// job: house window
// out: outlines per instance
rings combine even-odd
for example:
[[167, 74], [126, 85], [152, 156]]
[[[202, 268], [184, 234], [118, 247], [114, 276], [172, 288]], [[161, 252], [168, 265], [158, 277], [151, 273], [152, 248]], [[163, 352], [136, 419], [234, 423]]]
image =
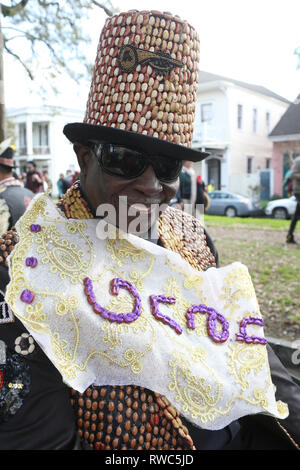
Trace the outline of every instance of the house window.
[[238, 129], [242, 129], [243, 112], [243, 106], [239, 104], [237, 106], [237, 127]]
[[266, 127], [268, 134], [270, 131], [270, 113], [268, 112], [266, 112]]
[[202, 123], [206, 122], [207, 123], [211, 123], [213, 116], [212, 103], [204, 103], [206, 104], [201, 104], [201, 121]]
[[253, 172], [253, 165], [254, 157], [250, 156], [248, 156], [247, 159], [247, 174], [252, 174]]
[[271, 158], [266, 158], [266, 169], [271, 169]]
[[19, 154], [22, 155], [26, 155], [27, 153], [27, 142], [26, 129], [26, 125], [25, 123], [21, 123], [18, 125], [19, 143]]
[[33, 123], [33, 153], [36, 154], [47, 154], [50, 152], [49, 145], [49, 127], [48, 123]]
[[252, 124], [252, 129], [255, 134], [257, 131], [257, 109], [255, 108], [253, 109]]

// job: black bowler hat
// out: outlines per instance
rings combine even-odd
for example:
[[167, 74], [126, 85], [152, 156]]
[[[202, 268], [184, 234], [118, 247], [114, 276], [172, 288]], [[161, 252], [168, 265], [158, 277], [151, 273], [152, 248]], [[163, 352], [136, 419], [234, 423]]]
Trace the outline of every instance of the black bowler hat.
[[0, 165], [6, 166], [7, 167], [14, 168], [15, 166], [13, 158], [14, 154], [14, 147], [11, 143], [11, 137], [0, 143]]

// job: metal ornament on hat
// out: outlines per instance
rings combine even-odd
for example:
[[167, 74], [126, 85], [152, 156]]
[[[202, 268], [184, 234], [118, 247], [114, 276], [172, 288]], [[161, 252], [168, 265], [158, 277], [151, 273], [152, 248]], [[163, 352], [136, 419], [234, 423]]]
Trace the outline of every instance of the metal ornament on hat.
[[166, 75], [170, 71], [176, 67], [184, 67], [183, 63], [177, 60], [173, 59], [167, 54], [160, 50], [155, 53], [150, 51], [146, 51], [135, 47], [132, 45], [126, 45], [121, 48], [119, 55], [119, 60], [120, 68], [125, 72], [129, 72], [135, 69], [139, 64], [142, 65], [149, 64], [155, 71], [158, 74]]

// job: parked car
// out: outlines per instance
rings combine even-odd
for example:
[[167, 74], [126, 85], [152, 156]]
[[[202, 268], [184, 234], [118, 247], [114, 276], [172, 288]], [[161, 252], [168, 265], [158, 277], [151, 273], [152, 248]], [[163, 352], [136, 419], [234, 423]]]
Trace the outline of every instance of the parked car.
[[297, 203], [295, 196], [290, 196], [292, 197], [282, 199], [278, 199], [271, 201], [269, 201], [265, 209], [265, 213], [267, 216], [271, 216], [277, 219], [287, 219], [292, 217], [295, 212]]
[[216, 190], [208, 193], [210, 199], [210, 203], [208, 209], [206, 210], [206, 214], [211, 215], [224, 215], [229, 217], [242, 216], [246, 216], [261, 215], [263, 212], [260, 203], [255, 201], [251, 199], [238, 194], [231, 193], [223, 191]]

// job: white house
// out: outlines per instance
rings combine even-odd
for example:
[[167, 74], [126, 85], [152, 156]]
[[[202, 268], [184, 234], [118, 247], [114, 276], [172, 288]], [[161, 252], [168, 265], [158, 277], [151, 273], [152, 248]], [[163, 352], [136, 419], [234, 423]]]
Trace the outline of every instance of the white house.
[[53, 183], [53, 195], [57, 195], [57, 187], [56, 183], [61, 173], [65, 174], [67, 170], [77, 171], [79, 170], [76, 158], [71, 144], [63, 133], [64, 125], [71, 122], [82, 122], [84, 114], [82, 110], [78, 110], [52, 106], [42, 106], [38, 107], [27, 107], [7, 110], [6, 115], [9, 122], [15, 126], [16, 150], [15, 159], [17, 170], [21, 173], [25, 169], [27, 161], [34, 160], [39, 171], [48, 170], [50, 178]]
[[268, 138], [270, 132], [289, 106], [290, 102], [284, 98], [263, 87], [242, 82], [206, 72], [200, 72], [193, 143], [193, 148], [201, 148], [211, 153], [210, 157], [195, 165], [196, 172], [202, 175], [204, 181], [208, 183], [213, 180], [215, 188], [239, 193], [248, 196], [255, 196], [268, 199], [273, 193], [272, 161], [272, 144]]

